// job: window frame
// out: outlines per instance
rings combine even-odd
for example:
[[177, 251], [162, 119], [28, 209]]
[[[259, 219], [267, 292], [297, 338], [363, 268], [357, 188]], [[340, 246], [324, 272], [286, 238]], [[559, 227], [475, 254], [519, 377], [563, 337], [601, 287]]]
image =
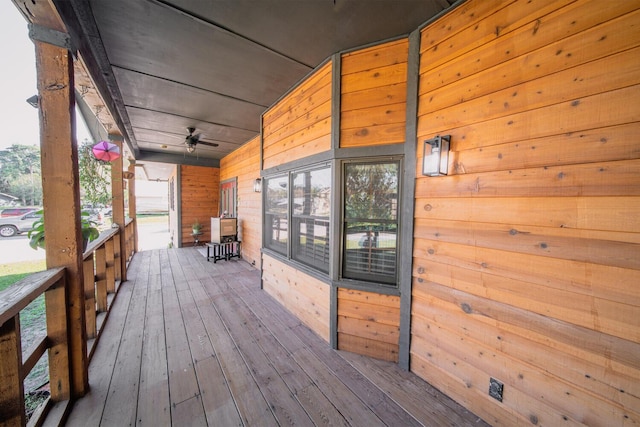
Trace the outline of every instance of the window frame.
[[[291, 262], [298, 264], [315, 273], [327, 277], [330, 273], [332, 262], [331, 251], [326, 258], [326, 263], [319, 263], [297, 255], [294, 250], [300, 239], [299, 220], [303, 218], [314, 219], [312, 215], [294, 214], [295, 208], [293, 201], [295, 197], [294, 176], [301, 173], [317, 171], [325, 169], [329, 171], [329, 177], [332, 182], [335, 169], [332, 162], [322, 162], [284, 170], [277, 171], [272, 174], [263, 176], [264, 183], [263, 190], [264, 194], [263, 201], [263, 247], [270, 252]], [[281, 251], [269, 242], [273, 240], [269, 236], [273, 229], [270, 225], [270, 219], [274, 214], [267, 211], [268, 184], [270, 179], [286, 178], [287, 184], [287, 208], [285, 217], [287, 222], [287, 234], [286, 251]], [[328, 198], [329, 206], [327, 217], [316, 217], [325, 219], [327, 230], [325, 238], [330, 249], [332, 237], [331, 228], [334, 197], [334, 189], [331, 182], [329, 188], [331, 192]]]
[[[403, 193], [402, 193], [403, 165], [404, 156], [386, 156], [384, 157], [367, 157], [344, 159], [340, 162], [339, 170], [340, 176], [339, 184], [340, 198], [340, 220], [338, 226], [338, 232], [340, 240], [340, 255], [337, 269], [339, 282], [347, 282], [360, 285], [358, 287], [382, 289], [399, 289], [399, 284], [401, 256], [400, 252], [402, 232], [402, 217], [401, 210]], [[346, 215], [346, 174], [348, 165], [359, 164], [365, 165], [372, 164], [385, 164], [394, 162], [397, 166], [396, 175], [397, 182], [396, 195], [396, 211], [395, 220], [368, 219], [372, 222], [391, 224], [395, 224], [396, 229], [395, 238], [394, 274], [392, 280], [376, 280], [377, 274], [358, 274], [350, 275], [345, 273], [347, 258], [346, 238], [348, 221]]]

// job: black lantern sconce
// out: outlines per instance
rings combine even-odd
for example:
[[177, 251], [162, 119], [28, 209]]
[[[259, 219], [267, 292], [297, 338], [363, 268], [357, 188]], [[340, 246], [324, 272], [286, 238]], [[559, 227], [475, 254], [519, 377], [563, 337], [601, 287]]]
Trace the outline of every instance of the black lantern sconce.
[[447, 135], [445, 136], [437, 136], [424, 142], [423, 165], [422, 174], [428, 176], [440, 176], [448, 174], [448, 165], [451, 135]]
[[261, 192], [262, 185], [261, 184], [261, 178], [257, 178], [254, 182], [253, 188], [254, 192], [259, 193]]

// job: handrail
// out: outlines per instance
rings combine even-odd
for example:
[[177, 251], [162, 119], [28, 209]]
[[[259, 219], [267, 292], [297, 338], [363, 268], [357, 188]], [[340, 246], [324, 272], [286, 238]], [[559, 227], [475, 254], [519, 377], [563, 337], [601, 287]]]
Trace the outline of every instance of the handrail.
[[98, 238], [89, 242], [86, 249], [83, 254], [83, 259], [87, 259], [94, 251], [108, 240], [114, 235], [119, 232], [119, 228], [111, 228], [101, 232]]
[[4, 290], [0, 292], [0, 326], [5, 324], [8, 320], [18, 315], [20, 311], [26, 307], [34, 300], [62, 278], [65, 270], [64, 268], [54, 268], [45, 271], [34, 273], [26, 277]]

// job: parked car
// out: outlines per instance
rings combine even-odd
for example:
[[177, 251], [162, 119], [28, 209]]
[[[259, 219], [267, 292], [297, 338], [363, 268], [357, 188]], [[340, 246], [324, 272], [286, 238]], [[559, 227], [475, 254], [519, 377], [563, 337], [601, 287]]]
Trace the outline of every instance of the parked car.
[[27, 213], [35, 211], [39, 209], [40, 208], [32, 207], [17, 207], [13, 208], [9, 208], [5, 209], [0, 212], [0, 217], [3, 218], [21, 216]]
[[0, 237], [10, 237], [27, 232], [33, 228], [33, 225], [42, 215], [36, 211], [32, 211], [19, 217], [0, 218]]

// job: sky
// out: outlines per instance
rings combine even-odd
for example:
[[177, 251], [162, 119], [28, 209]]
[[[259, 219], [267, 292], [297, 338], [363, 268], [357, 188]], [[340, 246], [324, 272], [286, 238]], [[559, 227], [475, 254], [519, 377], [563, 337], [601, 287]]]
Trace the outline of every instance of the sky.
[[[29, 145], [39, 145], [39, 126], [37, 109], [27, 104], [26, 100], [37, 93], [35, 58], [35, 51], [33, 43], [29, 38], [27, 23], [11, 0], [0, 0], [0, 29], [3, 59], [0, 63], [0, 82], [1, 86], [0, 109], [0, 127], [2, 134], [0, 141], [0, 151], [14, 144]], [[77, 121], [77, 140], [81, 141], [90, 137], [79, 115]]]

